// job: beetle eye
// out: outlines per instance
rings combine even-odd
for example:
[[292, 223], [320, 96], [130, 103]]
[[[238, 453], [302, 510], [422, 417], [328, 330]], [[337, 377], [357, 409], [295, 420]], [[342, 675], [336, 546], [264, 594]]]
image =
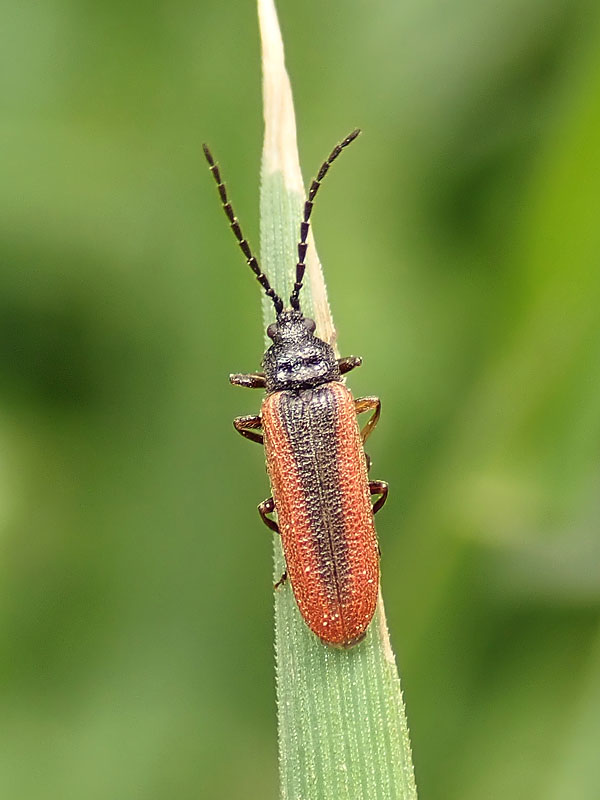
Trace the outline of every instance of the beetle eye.
[[315, 321], [309, 318], [305, 318], [304, 321], [305, 326], [309, 333], [314, 333], [315, 329], [316, 329], [316, 325]]
[[266, 331], [268, 337], [273, 340], [275, 336], [277, 329], [277, 327], [276, 323], [271, 323], [268, 327]]

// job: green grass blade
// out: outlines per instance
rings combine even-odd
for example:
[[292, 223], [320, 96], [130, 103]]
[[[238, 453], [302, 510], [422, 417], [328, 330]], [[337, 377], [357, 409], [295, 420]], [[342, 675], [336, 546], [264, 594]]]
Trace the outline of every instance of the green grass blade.
[[[346, 652], [323, 645], [303, 623], [288, 583], [275, 593], [277, 693], [281, 794], [283, 800], [404, 800], [417, 798], [407, 724], [397, 669], [389, 641], [381, 594], [375, 618], [363, 643]], [[284, 64], [283, 48], [273, 0], [258, 0], [263, 53], [265, 128], [260, 205], [262, 267], [283, 299], [289, 296], [296, 260], [296, 249], [304, 192], [299, 165], [291, 90]], [[307, 269], [310, 278], [303, 290], [303, 309], [316, 319], [318, 334], [332, 342], [335, 336], [318, 257], [311, 241]], [[280, 577], [285, 567], [279, 537], [274, 537], [275, 580]], [[273, 305], [265, 298], [263, 306], [265, 325], [274, 318]]]

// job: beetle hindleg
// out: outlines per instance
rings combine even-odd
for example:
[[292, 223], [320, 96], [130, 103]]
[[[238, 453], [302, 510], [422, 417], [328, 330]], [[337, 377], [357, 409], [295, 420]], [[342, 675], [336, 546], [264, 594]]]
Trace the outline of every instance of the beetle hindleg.
[[371, 495], [379, 495], [373, 506], [373, 512], [374, 514], [381, 509], [387, 500], [388, 492], [388, 486], [387, 482], [379, 480], [369, 481], [369, 488]]
[[271, 514], [275, 511], [275, 504], [272, 496], [259, 503], [258, 510], [262, 520], [270, 529], [277, 533], [280, 533], [278, 523], [266, 515]]
[[235, 418], [233, 422], [235, 428], [241, 435], [250, 440], [263, 445], [263, 433], [257, 433], [255, 429], [262, 427], [262, 421], [260, 416], [250, 415]]
[[241, 386], [247, 388], [266, 388], [266, 379], [264, 373], [251, 373], [249, 374], [230, 374], [229, 379], [231, 384]]
[[337, 360], [340, 371], [342, 375], [348, 372], [357, 367], [361, 366], [362, 362], [362, 358], [359, 356], [350, 356], [348, 357], [341, 358]]
[[374, 412], [364, 427], [361, 431], [361, 438], [363, 443], [364, 443], [376, 425], [379, 419], [381, 410], [381, 402], [379, 398], [374, 396], [366, 396], [355, 400], [355, 409], [357, 414], [372, 410]]
[[281, 577], [274, 585], [274, 590], [276, 590], [280, 588], [287, 580], [287, 571], [284, 571]]

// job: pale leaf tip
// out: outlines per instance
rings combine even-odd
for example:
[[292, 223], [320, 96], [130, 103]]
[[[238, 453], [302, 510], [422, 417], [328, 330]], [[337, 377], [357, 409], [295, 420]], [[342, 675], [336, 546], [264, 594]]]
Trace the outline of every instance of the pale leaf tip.
[[266, 175], [277, 172], [281, 173], [286, 187], [290, 191], [303, 195], [304, 191], [298, 155], [295, 117], [291, 87], [285, 64], [283, 43], [275, 6], [273, 0], [258, 0], [258, 10], [262, 49], [263, 86], [265, 133], [263, 155], [263, 168]]

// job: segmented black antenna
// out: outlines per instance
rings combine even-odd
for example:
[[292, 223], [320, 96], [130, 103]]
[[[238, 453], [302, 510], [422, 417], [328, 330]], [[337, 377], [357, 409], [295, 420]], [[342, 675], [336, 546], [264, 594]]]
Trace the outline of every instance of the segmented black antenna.
[[232, 230], [244, 255], [249, 266], [255, 274], [258, 281], [265, 291], [266, 295], [272, 299], [275, 307], [276, 314], [279, 315], [283, 309], [283, 302], [271, 286], [267, 277], [261, 270], [257, 260], [252, 253], [249, 244], [243, 235], [237, 218], [234, 213], [228, 198], [225, 185], [221, 179], [219, 168], [215, 163], [207, 144], [203, 144], [203, 151], [217, 186], [223, 208], [228, 219]]
[[324, 177], [327, 173], [332, 163], [339, 155], [360, 133], [360, 129], [356, 129], [334, 148], [329, 156], [322, 165], [315, 180], [311, 184], [307, 200], [304, 205], [304, 213], [300, 228], [300, 240], [298, 246], [298, 262], [296, 266], [296, 279], [290, 299], [290, 304], [293, 309], [300, 310], [299, 293], [302, 286], [305, 270], [305, 260], [307, 248], [307, 240], [310, 224], [310, 218], [315, 198]]

